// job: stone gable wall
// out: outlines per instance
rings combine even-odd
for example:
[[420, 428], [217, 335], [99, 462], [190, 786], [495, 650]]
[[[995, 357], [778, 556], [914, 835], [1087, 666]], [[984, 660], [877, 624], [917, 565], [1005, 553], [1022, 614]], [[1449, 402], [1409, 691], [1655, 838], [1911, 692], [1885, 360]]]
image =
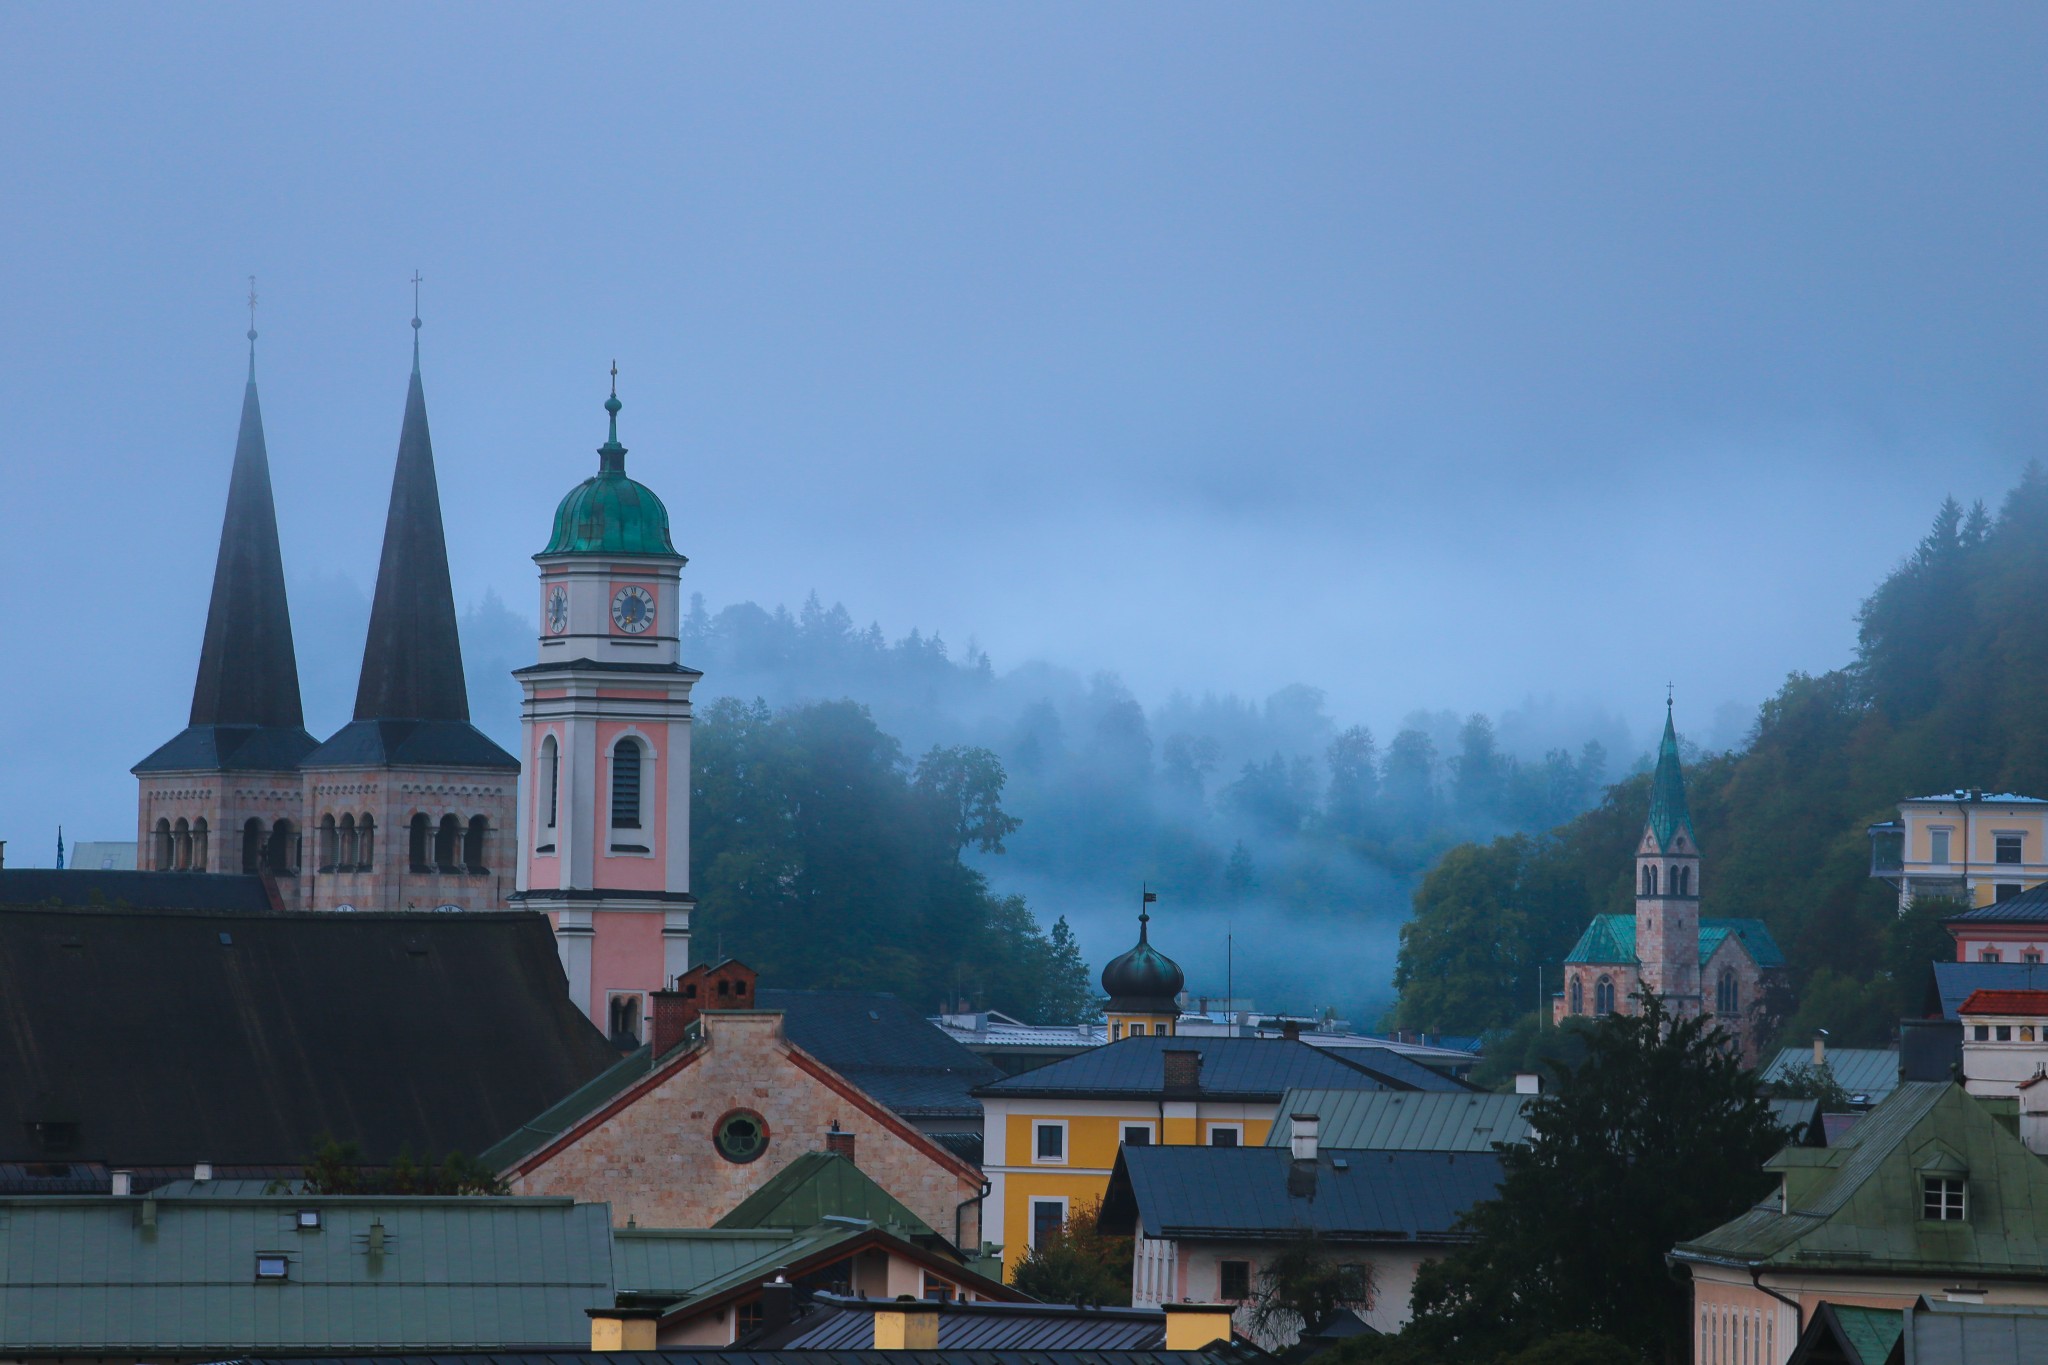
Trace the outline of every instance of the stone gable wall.
[[[779, 1012], [717, 1012], [703, 1017], [704, 1039], [697, 1058], [529, 1172], [511, 1177], [514, 1194], [560, 1196], [611, 1203], [615, 1225], [631, 1218], [643, 1227], [708, 1227], [798, 1156], [823, 1149], [833, 1123], [856, 1136], [857, 1165], [883, 1188], [947, 1238], [953, 1238], [955, 1208], [978, 1194], [981, 1184], [934, 1158], [796, 1063], [784, 1038]], [[735, 1108], [751, 1109], [765, 1120], [770, 1139], [763, 1155], [744, 1164], [728, 1161], [716, 1149], [712, 1135], [721, 1118]], [[981, 1240], [975, 1208], [967, 1210], [963, 1237], [970, 1246]]]

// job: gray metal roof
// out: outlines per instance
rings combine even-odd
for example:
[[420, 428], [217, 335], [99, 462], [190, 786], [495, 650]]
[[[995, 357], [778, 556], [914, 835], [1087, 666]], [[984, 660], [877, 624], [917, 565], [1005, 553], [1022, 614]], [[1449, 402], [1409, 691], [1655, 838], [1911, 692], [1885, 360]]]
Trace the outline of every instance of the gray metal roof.
[[1147, 1146], [1122, 1148], [1100, 1214], [1105, 1231], [1128, 1232], [1139, 1221], [1149, 1236], [1231, 1240], [1293, 1237], [1307, 1230], [1332, 1241], [1363, 1242], [1455, 1241], [1454, 1227], [1467, 1208], [1496, 1194], [1503, 1173], [1500, 1158], [1493, 1153], [1322, 1149], [1313, 1165], [1295, 1162], [1287, 1151], [1268, 1147]]
[[[1116, 1308], [1081, 1308], [1050, 1304], [948, 1303], [939, 1305], [938, 1348], [942, 1351], [1023, 1350], [1034, 1351], [1157, 1351], [1164, 1346], [1165, 1313], [1156, 1309]], [[764, 1349], [819, 1351], [872, 1350], [873, 1318], [878, 1302], [819, 1293], [812, 1298], [814, 1310], [785, 1329], [763, 1337], [755, 1344]]]
[[1904, 1312], [1905, 1360], [1914, 1365], [2037, 1365], [2048, 1360], [2048, 1308], [1978, 1305], [1922, 1300], [1919, 1305]]
[[1928, 1007], [1938, 1007], [1943, 1017], [1952, 1021], [1958, 1019], [1960, 1006], [1975, 990], [2048, 990], [2048, 964], [1936, 962], [1932, 964], [1933, 992]]
[[[554, 1199], [452, 1198], [120, 1199], [101, 1197], [0, 1200], [0, 1353], [46, 1355], [482, 1348], [587, 1344], [590, 1335], [585, 1309], [613, 1302], [609, 1207]], [[284, 1279], [257, 1279], [258, 1253], [282, 1254], [288, 1265]], [[296, 1221], [299, 1209], [318, 1209], [321, 1227], [302, 1231]], [[382, 1226], [383, 1252], [372, 1255], [372, 1228]]]
[[757, 994], [757, 1006], [784, 1012], [784, 1036], [895, 1112], [906, 1116], [980, 1118], [981, 1108], [973, 1088], [1001, 1077], [1000, 1069], [968, 1049], [889, 993], [842, 990], [798, 990], [763, 988]]
[[[1893, 1048], [1828, 1048], [1825, 1054], [1826, 1067], [1842, 1089], [1852, 1095], [1865, 1095], [1874, 1103], [1891, 1094], [1899, 1082], [1899, 1049]], [[1808, 1047], [1783, 1047], [1764, 1069], [1762, 1079], [1767, 1082], [1781, 1079], [1789, 1072], [1812, 1067], [1812, 1049]]]
[[1288, 1091], [1282, 1099], [1278, 1117], [1265, 1142], [1268, 1147], [1288, 1148], [1291, 1140], [1293, 1113], [1317, 1115], [1319, 1145], [1332, 1148], [1392, 1150], [1491, 1152], [1494, 1142], [1519, 1143], [1526, 1141], [1527, 1124], [1522, 1112], [1531, 1096], [1509, 1094], [1301, 1089]]
[[1298, 1088], [1470, 1091], [1461, 1083], [1382, 1049], [1324, 1050], [1296, 1040], [1273, 1038], [1188, 1038], [1145, 1036], [1124, 1039], [982, 1087], [975, 1093], [992, 1098], [1015, 1096], [1158, 1096], [1164, 1093], [1164, 1054], [1169, 1051], [1195, 1051], [1202, 1056], [1199, 1094], [1203, 1097], [1278, 1101], [1287, 1090]]
[[1260, 1365], [1275, 1358], [1249, 1343], [1235, 1340], [1195, 1351], [1123, 1350], [742, 1350], [703, 1347], [634, 1352], [551, 1351], [547, 1352], [493, 1352], [484, 1356], [447, 1353], [401, 1353], [370, 1356], [243, 1356], [218, 1365], [700, 1365], [710, 1359], [721, 1365]]
[[1945, 918], [1944, 924], [1968, 924], [2010, 922], [2037, 923], [2048, 922], [2048, 883], [2041, 883], [2016, 895]]

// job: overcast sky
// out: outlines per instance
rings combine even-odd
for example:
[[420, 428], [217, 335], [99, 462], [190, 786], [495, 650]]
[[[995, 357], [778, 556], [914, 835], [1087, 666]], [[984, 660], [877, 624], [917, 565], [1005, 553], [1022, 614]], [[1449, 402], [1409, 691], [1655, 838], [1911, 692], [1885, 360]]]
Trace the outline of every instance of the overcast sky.
[[2039, 6], [1158, 5], [26, 6], [0, 9], [0, 545], [1, 831], [13, 862], [41, 862], [58, 821], [75, 837], [134, 837], [131, 765], [185, 722], [241, 394], [245, 275], [258, 276], [261, 392], [291, 581], [373, 577], [407, 374], [412, 271], [424, 273], [424, 370], [458, 600], [496, 590], [523, 612], [554, 502], [594, 467], [608, 364], [617, 357], [629, 467], [667, 499], [690, 585], [720, 603], [843, 599], [857, 619], [980, 641], [1001, 668], [1031, 658], [1120, 672], [1139, 695], [1316, 683], [1340, 718], [1388, 728], [1413, 707], [1498, 710], [1536, 695], [1654, 720], [1666, 680], [1700, 716], [1848, 659], [1856, 602], [1921, 532], [1941, 495], [1996, 498], [2044, 443], [2048, 11]]

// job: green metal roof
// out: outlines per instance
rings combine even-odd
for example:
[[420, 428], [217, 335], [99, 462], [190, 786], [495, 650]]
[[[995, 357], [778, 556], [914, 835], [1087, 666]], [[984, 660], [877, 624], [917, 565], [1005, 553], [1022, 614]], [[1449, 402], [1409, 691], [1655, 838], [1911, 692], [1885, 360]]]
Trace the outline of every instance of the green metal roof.
[[853, 1161], [834, 1153], [812, 1152], [796, 1157], [715, 1224], [720, 1229], [773, 1228], [795, 1230], [815, 1227], [829, 1217], [857, 1218], [898, 1231], [904, 1236], [934, 1235], [934, 1230], [870, 1178]]
[[[290, 1350], [474, 1349], [555, 1344], [580, 1349], [590, 1340], [586, 1309], [613, 1302], [609, 1207], [558, 1198], [97, 1198], [0, 1199], [0, 1354], [218, 1353]], [[288, 1263], [285, 1279], [257, 1279], [258, 1253], [281, 1253]], [[315, 1231], [296, 1227], [299, 1209], [318, 1209], [322, 1225]], [[380, 1227], [383, 1251], [372, 1255], [373, 1229]]]
[[1648, 823], [1660, 850], [1670, 848], [1675, 835], [1682, 830], [1697, 849], [1697, 836], [1693, 831], [1688, 809], [1673, 717], [1667, 705], [1667, 720], [1660, 745], [1657, 764], [1653, 775]]
[[[1595, 915], [1565, 960], [1569, 963], [1606, 964], [1636, 964], [1635, 916], [1627, 914]], [[1785, 958], [1763, 921], [1750, 918], [1703, 918], [1699, 924], [1699, 960], [1703, 966], [1731, 935], [1737, 939], [1760, 968], [1783, 967]]]
[[758, 1266], [776, 1267], [791, 1259], [791, 1249], [806, 1240], [799, 1234], [779, 1229], [641, 1229], [629, 1227], [613, 1231], [613, 1275], [619, 1291], [684, 1298], [695, 1296], [704, 1286], [724, 1283]]
[[1862, 1365], [1884, 1365], [1902, 1332], [1903, 1316], [1901, 1310], [1836, 1304], [1830, 1303], [1830, 1308], [1845, 1345], [1855, 1352]]
[[627, 451], [617, 440], [617, 414], [622, 406], [614, 391], [605, 406], [610, 415], [610, 438], [600, 449], [600, 472], [574, 487], [558, 506], [550, 542], [538, 557], [563, 554], [637, 555], [681, 560], [671, 541], [668, 515], [662, 502], [650, 489], [626, 476], [623, 462]]
[[[1676, 1258], [1768, 1266], [1782, 1270], [1854, 1270], [1860, 1273], [1934, 1273], [2048, 1280], [2048, 1165], [2035, 1156], [1979, 1102], [1951, 1083], [1905, 1082], [1830, 1149], [1788, 1147], [1765, 1165], [1782, 1176], [1788, 1212], [1780, 1212], [1775, 1193], [1753, 1210], [1674, 1250]], [[1968, 1216], [1959, 1222], [1936, 1222], [1920, 1218], [1922, 1169], [1958, 1165], [1967, 1170]]]
[[479, 1154], [479, 1161], [494, 1171], [503, 1172], [569, 1130], [587, 1116], [649, 1074], [653, 1060], [651, 1045], [643, 1045]]
[[1458, 1152], [1491, 1152], [1495, 1142], [1522, 1143], [1529, 1129], [1522, 1113], [1530, 1096], [1509, 1094], [1363, 1091], [1300, 1088], [1287, 1091], [1280, 1102], [1277, 1121], [1269, 1131], [1265, 1146], [1290, 1146], [1293, 1113], [1315, 1114], [1318, 1118], [1318, 1143], [1321, 1148]]

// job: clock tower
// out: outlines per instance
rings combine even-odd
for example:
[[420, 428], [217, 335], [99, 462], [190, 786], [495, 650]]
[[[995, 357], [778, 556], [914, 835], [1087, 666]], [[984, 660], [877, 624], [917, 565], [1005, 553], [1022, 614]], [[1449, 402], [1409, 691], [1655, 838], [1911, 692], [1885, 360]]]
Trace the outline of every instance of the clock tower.
[[573, 1001], [620, 1044], [646, 1038], [650, 996], [689, 968], [690, 690], [700, 674], [679, 660], [680, 573], [687, 560], [672, 545], [666, 508], [650, 489], [626, 476], [614, 366], [609, 439], [599, 450], [600, 470], [570, 491], [558, 507], [550, 541], [539, 554], [538, 662], [516, 672], [523, 690], [517, 903], [550, 915]]

